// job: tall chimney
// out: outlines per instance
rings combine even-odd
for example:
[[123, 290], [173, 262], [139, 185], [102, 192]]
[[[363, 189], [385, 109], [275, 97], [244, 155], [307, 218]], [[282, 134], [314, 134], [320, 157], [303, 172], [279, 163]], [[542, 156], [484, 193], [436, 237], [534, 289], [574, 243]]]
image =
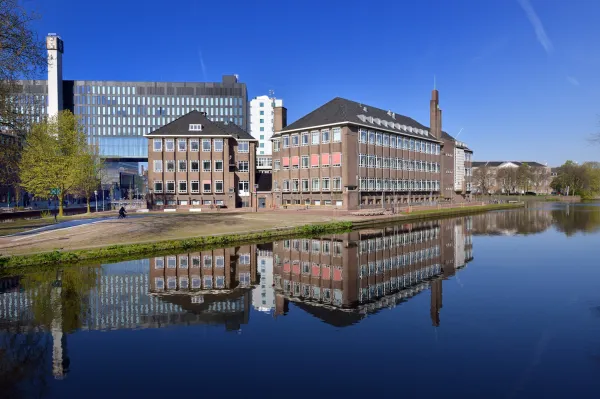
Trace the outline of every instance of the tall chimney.
[[441, 110], [439, 107], [439, 93], [437, 89], [432, 90], [432, 95], [430, 103], [430, 128], [432, 136], [437, 139], [441, 139]]
[[276, 133], [280, 131], [286, 127], [287, 125], [287, 108], [286, 108], [282, 106], [278, 106], [274, 107], [274, 133]]

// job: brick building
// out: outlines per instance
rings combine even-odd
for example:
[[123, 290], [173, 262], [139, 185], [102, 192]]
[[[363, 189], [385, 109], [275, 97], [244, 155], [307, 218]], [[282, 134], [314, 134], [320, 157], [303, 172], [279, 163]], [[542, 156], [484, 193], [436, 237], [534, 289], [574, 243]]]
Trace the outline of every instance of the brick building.
[[471, 233], [472, 217], [365, 230], [317, 239], [296, 239], [279, 241], [273, 244], [273, 265], [276, 314], [286, 313], [287, 301], [292, 301], [299, 307], [333, 325], [344, 326], [358, 322], [364, 315], [400, 302], [431, 286], [431, 317], [434, 325], [439, 325], [439, 311], [441, 307], [441, 278], [449, 277], [472, 260], [472, 248]]
[[[487, 189], [487, 194], [523, 194], [526, 192], [531, 192], [539, 195], [552, 194], [552, 189], [550, 186], [553, 178], [552, 173], [552, 169], [546, 165], [535, 161], [478, 161], [473, 163], [473, 171], [477, 173], [477, 178], [474, 184], [473, 191], [482, 194]], [[527, 180], [519, 176], [519, 168], [526, 164], [528, 168]]]
[[[464, 197], [470, 187], [464, 170], [471, 167], [464, 162], [464, 151], [473, 152], [441, 130], [441, 114], [438, 91], [434, 89], [430, 105], [430, 128], [408, 117], [342, 98], [336, 98], [327, 103], [288, 126], [284, 126], [273, 135], [273, 202], [275, 206], [288, 205], [329, 205], [351, 210], [361, 207], [377, 207], [454, 198], [458, 194]], [[455, 155], [457, 147], [463, 151], [462, 164], [455, 164]], [[455, 170], [458, 166], [463, 171], [460, 183], [455, 182]]]
[[256, 140], [237, 125], [226, 122], [212, 122], [201, 112], [193, 111], [146, 135], [148, 142], [148, 165], [149, 207], [153, 209], [185, 209], [196, 210], [205, 207], [223, 206], [229, 208], [254, 206], [256, 199], [251, 196], [255, 182], [256, 156]]

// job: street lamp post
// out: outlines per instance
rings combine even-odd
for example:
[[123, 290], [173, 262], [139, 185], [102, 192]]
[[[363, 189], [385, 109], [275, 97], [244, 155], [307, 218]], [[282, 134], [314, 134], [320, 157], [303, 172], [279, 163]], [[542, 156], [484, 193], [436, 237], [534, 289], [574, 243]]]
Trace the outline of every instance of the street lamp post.
[[97, 194], [98, 194], [97, 190], [94, 190], [95, 200], [95, 210], [96, 214], [98, 210], [97, 198]]
[[102, 210], [104, 213], [105, 209], [105, 203], [104, 198], [105, 196], [104, 187], [102, 187]]

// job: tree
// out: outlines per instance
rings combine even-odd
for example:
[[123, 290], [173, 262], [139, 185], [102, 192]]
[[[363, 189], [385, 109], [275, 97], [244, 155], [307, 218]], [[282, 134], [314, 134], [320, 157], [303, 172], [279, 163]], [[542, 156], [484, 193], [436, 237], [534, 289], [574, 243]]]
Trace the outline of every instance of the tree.
[[516, 192], [517, 182], [517, 170], [512, 167], [504, 167], [498, 169], [497, 175], [497, 179], [500, 183], [500, 185], [503, 190], [505, 194], [510, 194]]
[[531, 185], [532, 174], [530, 166], [526, 163], [522, 163], [517, 169], [517, 185], [524, 193], [528, 192]]
[[[43, 41], [39, 39], [31, 25], [37, 16], [27, 11], [20, 5], [18, 0], [0, 0], [0, 130], [9, 131], [18, 134], [25, 134], [29, 118], [25, 117], [34, 107], [16, 107], [14, 94], [20, 92], [22, 83], [18, 79], [34, 78], [48, 65]], [[28, 104], [33, 106], [34, 96]]]
[[590, 162], [579, 165], [572, 161], [568, 161], [558, 169], [557, 175], [552, 181], [551, 186], [553, 189], [565, 194], [573, 193], [573, 195], [579, 195], [583, 198], [593, 198], [600, 193], [600, 168], [597, 162]]
[[550, 177], [551, 176], [549, 168], [541, 166], [539, 167], [531, 167], [531, 183], [534, 190], [536, 194], [540, 194], [542, 192], [546, 192], [549, 185]]
[[21, 151], [21, 147], [16, 138], [10, 137], [4, 137], [0, 142], [0, 186], [15, 187], [15, 200], [18, 205], [19, 199], [19, 191], [18, 187], [19, 179], [19, 166]]
[[89, 145], [82, 156], [80, 170], [81, 174], [78, 179], [79, 181], [75, 188], [76, 193], [80, 196], [86, 199], [87, 205], [87, 213], [90, 213], [90, 200], [95, 191], [100, 187], [104, 170], [103, 168], [104, 164], [100, 157], [98, 145]]
[[491, 189], [494, 178], [494, 173], [491, 168], [486, 165], [483, 165], [476, 168], [473, 173], [473, 182], [474, 184], [482, 194], [489, 194], [490, 189]]
[[29, 192], [39, 197], [48, 198], [52, 189], [56, 189], [59, 202], [59, 216], [63, 216], [63, 202], [66, 194], [75, 192], [82, 179], [81, 169], [88, 158], [88, 147], [85, 135], [77, 118], [69, 110], [61, 112], [56, 116], [34, 125], [25, 144], [20, 164], [20, 172], [21, 186]]

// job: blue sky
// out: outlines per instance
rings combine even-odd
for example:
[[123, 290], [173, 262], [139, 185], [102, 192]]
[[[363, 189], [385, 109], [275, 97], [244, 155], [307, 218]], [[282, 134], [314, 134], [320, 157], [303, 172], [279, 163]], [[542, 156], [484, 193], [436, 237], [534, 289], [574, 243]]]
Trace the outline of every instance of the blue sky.
[[50, 31], [60, 34], [65, 42], [64, 75], [66, 79], [192, 81], [220, 81], [221, 75], [237, 73], [248, 86], [250, 97], [265, 94], [271, 89], [285, 102], [290, 123], [338, 95], [412, 117], [429, 126], [429, 100], [435, 74], [444, 113], [443, 128], [454, 136], [463, 128], [459, 138], [474, 148], [476, 160], [534, 160], [555, 165], [570, 159], [578, 161], [600, 160], [600, 146], [592, 146], [586, 139], [600, 129], [600, 46], [600, 0], [443, 0], [381, 1], [369, 0], [283, 1], [119, 0], [90, 1], [72, 0], [28, 0], [27, 5], [43, 16], [35, 25], [41, 37]]

